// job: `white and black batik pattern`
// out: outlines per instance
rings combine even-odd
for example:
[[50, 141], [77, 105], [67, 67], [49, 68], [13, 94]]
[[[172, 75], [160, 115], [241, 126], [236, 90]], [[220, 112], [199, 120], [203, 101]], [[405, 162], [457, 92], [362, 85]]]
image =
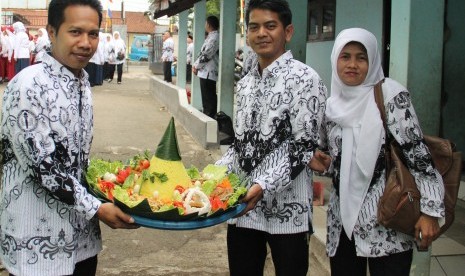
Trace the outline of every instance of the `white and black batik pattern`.
[[[432, 162], [431, 156], [425, 144], [421, 130], [407, 91], [400, 93], [385, 105], [390, 139], [395, 139], [399, 144], [402, 150], [409, 169], [415, 178], [418, 187], [421, 193], [421, 212], [436, 217], [444, 217], [443, 190], [442, 181]], [[378, 257], [405, 251], [413, 248], [414, 242], [413, 237], [391, 229], [386, 228], [378, 223], [377, 218], [378, 203], [385, 186], [385, 179], [384, 146], [382, 146], [368, 191], [361, 208], [353, 233], [353, 238], [355, 239], [357, 255], [367, 257]], [[341, 162], [342, 134], [342, 128], [333, 122], [327, 122], [325, 126], [328, 134], [328, 148], [333, 161], [333, 189], [331, 193], [327, 216], [327, 252], [330, 257], [336, 253], [342, 228], [342, 223], [340, 215], [339, 188], [339, 178]]]
[[86, 73], [82, 70], [82, 77], [77, 78], [67, 69], [45, 53], [42, 63], [24, 69], [9, 84], [3, 95], [1, 130], [0, 135], [2, 146], [3, 173], [0, 212], [0, 259], [10, 273], [17, 275], [72, 275], [75, 263], [95, 255], [101, 250], [101, 239], [98, 221], [95, 215], [100, 205], [99, 201], [89, 193], [83, 183], [82, 175], [87, 164], [92, 141], [93, 125], [92, 100]]
[[316, 72], [311, 68], [293, 58], [291, 52], [287, 52], [262, 71], [262, 76], [258, 71], [258, 62], [251, 72], [238, 82], [237, 88], [235, 123], [235, 137], [234, 142], [223, 157], [218, 163], [227, 165], [231, 171], [248, 177], [248, 187], [254, 183], [260, 184], [264, 191], [263, 199], [259, 201], [255, 209], [237, 219], [237, 226], [256, 229], [275, 234], [287, 234], [308, 231], [311, 224], [312, 202], [312, 193], [311, 172], [307, 167], [318, 144], [320, 126], [325, 108], [326, 88]]
[[200, 52], [193, 66], [198, 69], [197, 75], [199, 78], [208, 79], [215, 81], [218, 79], [218, 72], [219, 50], [219, 31], [211, 31], [208, 35], [203, 44]]

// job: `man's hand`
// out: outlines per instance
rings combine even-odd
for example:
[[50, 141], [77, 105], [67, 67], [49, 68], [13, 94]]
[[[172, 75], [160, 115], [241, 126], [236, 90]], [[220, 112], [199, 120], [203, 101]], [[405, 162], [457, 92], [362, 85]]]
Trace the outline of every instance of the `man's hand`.
[[248, 190], [246, 195], [245, 196], [242, 200], [242, 202], [247, 203], [247, 205], [245, 209], [236, 217], [238, 217], [246, 213], [255, 207], [257, 203], [263, 196], [263, 191], [260, 185], [258, 184], [253, 184]]
[[194, 67], [192, 67], [192, 71], [194, 75], [197, 75], [198, 69]]
[[99, 219], [110, 227], [114, 229], [118, 228], [129, 229], [133, 229], [140, 227], [134, 223], [134, 219], [130, 216], [121, 211], [122, 210], [112, 203], [102, 203], [96, 214]]
[[319, 150], [316, 150], [313, 157], [309, 163], [308, 166], [314, 171], [321, 173], [327, 171], [330, 166], [331, 161], [331, 157], [328, 155]]
[[419, 249], [427, 249], [437, 237], [439, 233], [440, 229], [438, 221], [438, 218], [430, 216], [425, 214], [421, 214], [421, 215], [417, 222], [415, 226], [415, 238], [417, 242]]

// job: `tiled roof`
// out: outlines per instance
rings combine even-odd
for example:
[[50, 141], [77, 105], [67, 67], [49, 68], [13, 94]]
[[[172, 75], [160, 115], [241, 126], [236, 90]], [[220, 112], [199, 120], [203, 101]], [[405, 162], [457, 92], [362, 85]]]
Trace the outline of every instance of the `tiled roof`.
[[[126, 11], [126, 16], [127, 32], [132, 33], [149, 34], [154, 33], [156, 24], [141, 12], [134, 12]], [[3, 12], [7, 12], [11, 11], [16, 16], [26, 20], [25, 24], [26, 28], [35, 29], [41, 28], [47, 26], [47, 18], [48, 10], [16, 9], [2, 9]], [[111, 23], [120, 25], [122, 24], [121, 15], [121, 11], [113, 11], [112, 14], [113, 18]], [[106, 10], [103, 13], [102, 27], [105, 27]]]

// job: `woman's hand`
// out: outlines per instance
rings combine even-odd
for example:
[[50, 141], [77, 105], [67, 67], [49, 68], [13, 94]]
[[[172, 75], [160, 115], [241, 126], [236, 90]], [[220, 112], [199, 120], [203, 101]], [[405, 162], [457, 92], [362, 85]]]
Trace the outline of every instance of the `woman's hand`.
[[417, 222], [415, 226], [415, 238], [417, 242], [419, 249], [427, 249], [438, 236], [440, 231], [439, 223], [438, 222], [438, 218], [430, 216], [425, 214], [421, 214], [421, 215]]
[[311, 160], [308, 165], [312, 170], [317, 172], [322, 173], [326, 172], [330, 166], [331, 162], [331, 157], [323, 152], [319, 150], [316, 150]]

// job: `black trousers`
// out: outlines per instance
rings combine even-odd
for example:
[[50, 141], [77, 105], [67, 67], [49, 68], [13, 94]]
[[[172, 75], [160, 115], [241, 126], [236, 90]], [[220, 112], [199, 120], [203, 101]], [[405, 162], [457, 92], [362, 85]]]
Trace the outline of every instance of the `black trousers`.
[[212, 118], [216, 115], [217, 111], [217, 100], [216, 85], [216, 81], [214, 81], [209, 79], [199, 78], [200, 80], [200, 84], [202, 100], [203, 109], [203, 113]]
[[386, 256], [369, 258], [363, 257], [358, 257], [356, 254], [354, 237], [350, 241], [343, 228], [340, 239], [340, 241], [335, 256], [330, 258], [331, 275], [334, 276], [344, 275], [359, 276], [367, 276], [367, 261], [369, 266], [370, 276], [409, 276], [413, 251], [411, 250]]
[[171, 70], [172, 62], [165, 61], [164, 63], [163, 61], [163, 69], [164, 77], [164, 81], [168, 82], [172, 82], [172, 77]]
[[109, 74], [111, 69], [109, 68], [113, 65], [111, 65], [107, 62], [104, 63], [103, 72], [103, 79], [106, 80], [110, 78]]
[[[97, 264], [98, 262], [97, 255], [93, 256], [95, 257], [91, 257], [82, 261], [77, 263], [74, 270], [73, 274], [69, 276], [91, 276], [96, 275]], [[10, 273], [9, 276], [14, 276], [14, 275]]]
[[186, 82], [190, 83], [191, 82], [192, 74], [192, 65], [190, 64], [186, 64]]
[[89, 62], [84, 69], [88, 74], [88, 80], [90, 84], [91, 88], [92, 87], [96, 85], [97, 71], [97, 66], [95, 63], [91, 62]]
[[229, 268], [231, 276], [262, 276], [263, 274], [265, 261], [267, 253], [267, 243], [270, 247], [275, 270], [275, 275], [280, 276], [306, 276], [309, 264], [309, 240], [310, 236], [309, 232], [293, 234], [271, 234], [261, 231], [250, 229], [237, 227], [234, 225], [228, 225], [227, 240]]
[[114, 75], [115, 71], [116, 68], [117, 74], [117, 82], [121, 82], [122, 80], [123, 67], [123, 63], [119, 64], [110, 64], [109, 67], [109, 73], [108, 78], [112, 80], [113, 80]]

